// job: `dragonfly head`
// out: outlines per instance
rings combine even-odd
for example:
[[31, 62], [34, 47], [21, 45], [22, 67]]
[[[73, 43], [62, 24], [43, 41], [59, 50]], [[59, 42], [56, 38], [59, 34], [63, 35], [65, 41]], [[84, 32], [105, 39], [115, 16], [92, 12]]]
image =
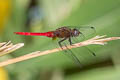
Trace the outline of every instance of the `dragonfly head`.
[[72, 36], [75, 37], [79, 36], [79, 35], [81, 32], [77, 29], [74, 28], [72, 32]]

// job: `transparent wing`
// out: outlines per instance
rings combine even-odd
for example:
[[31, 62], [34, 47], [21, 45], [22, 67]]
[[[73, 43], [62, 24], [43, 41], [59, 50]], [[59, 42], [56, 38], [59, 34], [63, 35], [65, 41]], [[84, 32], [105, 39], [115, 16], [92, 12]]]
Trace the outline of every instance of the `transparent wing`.
[[[94, 56], [96, 56], [95, 52], [94, 52], [86, 46], [82, 46], [85, 48]], [[78, 43], [80, 41], [75, 37], [73, 37], [72, 40], [73, 42]]]
[[[63, 49], [62, 46], [64, 46], [68, 49], [66, 50], [61, 51], [65, 53], [63, 54], [75, 62], [76, 65], [78, 65], [78, 67], [82, 68], [82, 65], [80, 61], [76, 55], [75, 55], [74, 51], [73, 51], [66, 46], [69, 45], [68, 39], [66, 40], [65, 41], [61, 43], [61, 46], [59, 45], [60, 48]], [[61, 39], [60, 38], [59, 41], [57, 40], [58, 43]]]
[[69, 49], [65, 43], [63, 43], [64, 45], [67, 49], [68, 50], [64, 50], [64, 54], [73, 60], [78, 66], [78, 67], [82, 68], [83, 66], [79, 59], [71, 49]]
[[96, 33], [96, 30], [94, 26], [84, 25], [80, 25], [82, 26], [68, 26], [66, 27], [78, 29], [80, 32], [84, 33], [85, 32], [89, 32], [89, 33], [93, 32], [91, 33]]

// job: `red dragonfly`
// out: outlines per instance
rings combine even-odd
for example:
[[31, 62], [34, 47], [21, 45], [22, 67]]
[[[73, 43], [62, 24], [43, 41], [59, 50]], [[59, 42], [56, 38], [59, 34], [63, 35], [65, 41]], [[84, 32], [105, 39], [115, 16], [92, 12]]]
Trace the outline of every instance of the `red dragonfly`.
[[[15, 32], [15, 34], [29, 36], [44, 36], [49, 37], [53, 39], [58, 38], [62, 38], [58, 43], [61, 48], [62, 48], [62, 44], [61, 43], [66, 40], [68, 40], [71, 46], [72, 44], [71, 38], [73, 37], [77, 37], [81, 34], [83, 33], [81, 32], [80, 31], [80, 30], [76, 28], [71, 29], [71, 28], [68, 27], [70, 26], [65, 26], [60, 28], [59, 28], [54, 31], [45, 32], [41, 33], [37, 33], [27, 32]], [[71, 52], [74, 59], [79, 63], [80, 63], [79, 59], [75, 56], [71, 50], [69, 51]], [[92, 53], [95, 57], [95, 53], [91, 51], [88, 47], [87, 49], [91, 52], [92, 52]], [[94, 29], [94, 27], [90, 27], [88, 28]]]

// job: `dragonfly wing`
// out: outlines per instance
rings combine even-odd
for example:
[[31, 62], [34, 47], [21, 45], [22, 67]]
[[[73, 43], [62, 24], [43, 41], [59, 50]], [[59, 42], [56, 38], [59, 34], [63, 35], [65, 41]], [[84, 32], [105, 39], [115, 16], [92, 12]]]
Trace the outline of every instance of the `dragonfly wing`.
[[[82, 65], [80, 61], [72, 50], [68, 48], [66, 44], [65, 43], [64, 41], [62, 45], [63, 47], [64, 45], [67, 49], [68, 50], [63, 50], [63, 51], [67, 57], [71, 58], [81, 69], [82, 67]], [[60, 48], [63, 49], [62, 47]]]
[[93, 32], [91, 33], [96, 33], [96, 30], [94, 26], [84, 25], [80, 25], [82, 26], [67, 26], [70, 28], [74, 28], [79, 30], [79, 31], [84, 33], [85, 32], [91, 32], [89, 33]]
[[76, 64], [77, 64], [81, 69], [83, 65], [82, 64], [78, 58], [72, 50], [70, 49], [65, 45], [67, 49], [67, 53]]
[[[96, 56], [95, 52], [94, 52], [86, 46], [82, 46], [85, 48], [91, 53], [92, 53], [93, 56]], [[73, 42], [77, 43], [80, 42], [79, 39], [78, 39], [75, 37], [72, 38]]]

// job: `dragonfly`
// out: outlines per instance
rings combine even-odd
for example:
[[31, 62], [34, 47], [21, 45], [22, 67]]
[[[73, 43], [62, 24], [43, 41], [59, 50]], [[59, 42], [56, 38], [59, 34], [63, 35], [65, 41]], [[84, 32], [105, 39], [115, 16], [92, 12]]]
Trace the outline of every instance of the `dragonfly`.
[[[80, 28], [70, 28], [70, 26], [65, 26], [61, 27], [57, 29], [52, 31], [45, 32], [39, 33], [41, 32], [34, 32], [36, 33], [32, 32], [14, 32], [15, 34], [29, 36], [45, 36], [53, 39], [53, 40], [57, 38], [58, 38], [62, 39], [58, 41], [58, 43], [62, 50], [63, 48], [62, 47], [62, 43], [66, 40], [68, 40], [69, 44], [72, 46], [73, 43], [71, 39], [74, 37], [78, 37], [82, 34], [83, 36], [83, 34], [80, 30], [81, 26]], [[81, 66], [81, 64], [79, 60], [75, 54], [66, 46], [68, 45], [65, 45], [67, 49], [68, 49], [72, 56], [75, 61]], [[82, 28], [87, 28], [94, 29], [94, 27], [90, 26], [86, 26], [88, 27], [84, 27]], [[92, 52], [89, 48], [85, 47], [95, 56], [96, 56], [94, 52]]]

